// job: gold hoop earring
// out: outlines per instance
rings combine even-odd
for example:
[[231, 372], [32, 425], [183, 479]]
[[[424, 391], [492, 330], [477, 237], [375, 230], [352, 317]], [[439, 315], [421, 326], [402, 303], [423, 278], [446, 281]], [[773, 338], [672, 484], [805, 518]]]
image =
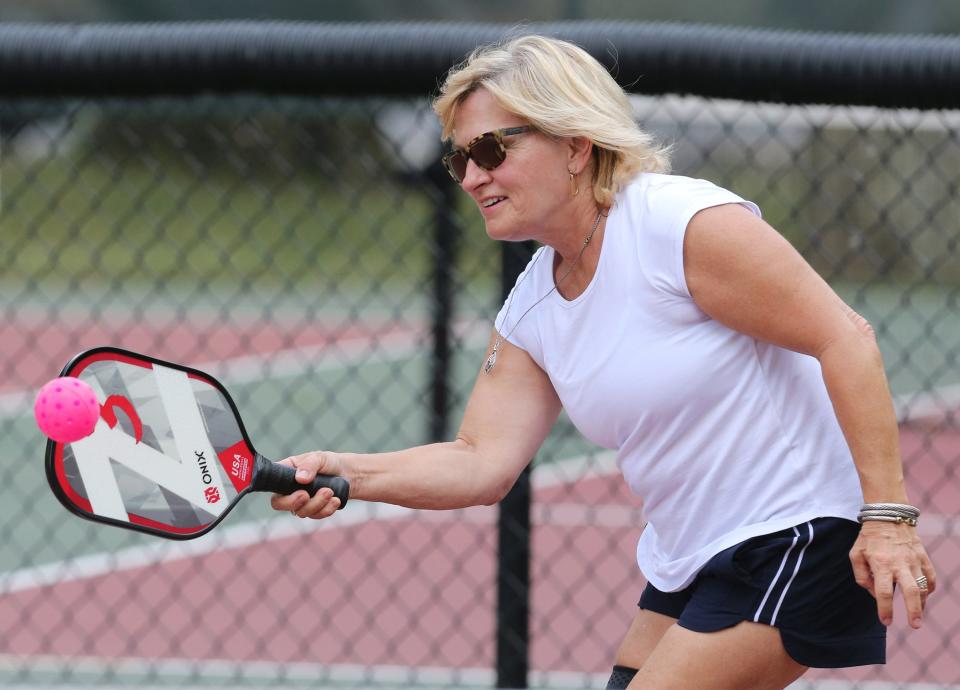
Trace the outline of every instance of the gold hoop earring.
[[578, 175], [568, 170], [568, 173], [570, 177], [571, 187], [571, 196], [574, 197], [578, 195], [580, 190], [578, 180]]

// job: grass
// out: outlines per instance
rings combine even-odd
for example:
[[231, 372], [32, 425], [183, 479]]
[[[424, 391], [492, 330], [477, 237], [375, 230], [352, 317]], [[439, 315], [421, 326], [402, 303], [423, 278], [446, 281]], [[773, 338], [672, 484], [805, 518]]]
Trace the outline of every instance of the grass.
[[[362, 139], [350, 126], [354, 120], [341, 113], [333, 137], [311, 134], [310, 120], [299, 122], [297, 132], [280, 140], [246, 141], [291, 123], [273, 114], [247, 111], [228, 121], [218, 117], [198, 131], [198, 113], [182, 123], [183, 112], [156, 107], [148, 120], [137, 110], [123, 118], [108, 107], [71, 112], [66, 132], [57, 133], [39, 155], [24, 145], [11, 147], [0, 160], [3, 201], [0, 238], [0, 282], [7, 284], [139, 287], [179, 285], [182, 289], [230, 288], [242, 283], [248, 290], [278, 289], [308, 293], [328, 287], [358, 290], [374, 281], [388, 288], [423, 285], [431, 272], [436, 189], [422, 181], [404, 182], [381, 140]], [[494, 285], [498, 252], [478, 230], [478, 218], [459, 209], [454, 220], [461, 229], [462, 253], [489, 264], [489, 270], [471, 273], [471, 280]], [[329, 151], [331, 138], [341, 150]]]
[[424, 194], [406, 193], [385, 184], [355, 191], [351, 197], [316, 180], [286, 180], [265, 189], [241, 180], [226, 178], [197, 179], [170, 173], [159, 183], [144, 169], [128, 168], [121, 179], [104, 166], [89, 164], [83, 167], [45, 166], [18, 177], [5, 172], [5, 205], [0, 243], [4, 275], [39, 282], [49, 279], [82, 283], [176, 283], [221, 286], [241, 282], [254, 287], [276, 285], [291, 289], [315, 288], [326, 283], [361, 285], [372, 280], [410, 282], [429, 270], [429, 246], [422, 237], [431, 230], [430, 203]]

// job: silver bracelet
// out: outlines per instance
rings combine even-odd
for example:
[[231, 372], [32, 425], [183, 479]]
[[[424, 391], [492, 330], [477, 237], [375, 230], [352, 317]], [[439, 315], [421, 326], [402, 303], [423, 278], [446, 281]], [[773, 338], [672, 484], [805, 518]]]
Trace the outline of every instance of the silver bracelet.
[[870, 504], [863, 504], [860, 509], [861, 513], [865, 511], [880, 510], [896, 511], [901, 514], [908, 515], [915, 517], [919, 517], [920, 513], [919, 509], [914, 506], [908, 504], [886, 503], [874, 503]]
[[895, 516], [897, 517], [882, 515], [860, 514], [857, 519], [861, 524], [870, 521], [878, 521], [891, 522], [901, 524], [905, 524], [916, 527], [919, 518], [913, 517]]
[[887, 517], [921, 517], [918, 515], [914, 515], [911, 513], [907, 513], [897, 510], [861, 510], [860, 513], [861, 518], [865, 515], [884, 515]]

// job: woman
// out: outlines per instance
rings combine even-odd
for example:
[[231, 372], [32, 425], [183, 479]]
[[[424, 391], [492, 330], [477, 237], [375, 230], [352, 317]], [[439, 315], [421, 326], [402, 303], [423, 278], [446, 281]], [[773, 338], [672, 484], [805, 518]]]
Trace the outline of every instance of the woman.
[[[917, 510], [908, 504], [899, 456], [897, 426], [879, 352], [870, 326], [841, 301], [780, 235], [760, 219], [757, 206], [707, 182], [666, 174], [666, 157], [634, 123], [626, 96], [600, 64], [571, 43], [531, 36], [480, 49], [449, 74], [434, 107], [453, 146], [444, 164], [476, 203], [492, 239], [542, 243], [500, 311], [456, 440], [388, 453], [361, 455], [318, 451], [286, 459], [305, 483], [318, 472], [348, 477], [353, 498], [434, 510], [496, 503], [507, 493], [564, 408], [581, 432], [599, 445], [616, 450], [626, 482], [643, 499], [647, 524], [637, 548], [638, 563], [649, 583], [616, 657], [610, 688], [784, 688], [811, 666], [835, 667], [884, 662], [885, 626], [892, 621], [894, 584], [898, 584], [911, 626], [920, 627], [926, 598], [936, 588], [935, 572], [915, 532]], [[340, 504], [326, 489], [310, 499], [305, 492], [272, 497], [273, 507], [305, 517], [328, 518]]]

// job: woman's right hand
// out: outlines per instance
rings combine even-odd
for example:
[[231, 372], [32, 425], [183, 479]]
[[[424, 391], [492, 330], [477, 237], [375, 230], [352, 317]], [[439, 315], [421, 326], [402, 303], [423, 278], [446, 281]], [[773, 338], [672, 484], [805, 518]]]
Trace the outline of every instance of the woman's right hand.
[[[272, 508], [278, 511], [288, 511], [302, 518], [322, 519], [333, 515], [340, 506], [340, 500], [333, 496], [333, 490], [324, 487], [312, 497], [304, 490], [299, 490], [289, 495], [273, 494], [271, 501]], [[286, 458], [278, 462], [296, 469], [296, 481], [307, 485], [319, 474], [342, 476], [344, 468], [342, 462], [336, 453], [325, 451], [312, 451], [307, 453]]]

